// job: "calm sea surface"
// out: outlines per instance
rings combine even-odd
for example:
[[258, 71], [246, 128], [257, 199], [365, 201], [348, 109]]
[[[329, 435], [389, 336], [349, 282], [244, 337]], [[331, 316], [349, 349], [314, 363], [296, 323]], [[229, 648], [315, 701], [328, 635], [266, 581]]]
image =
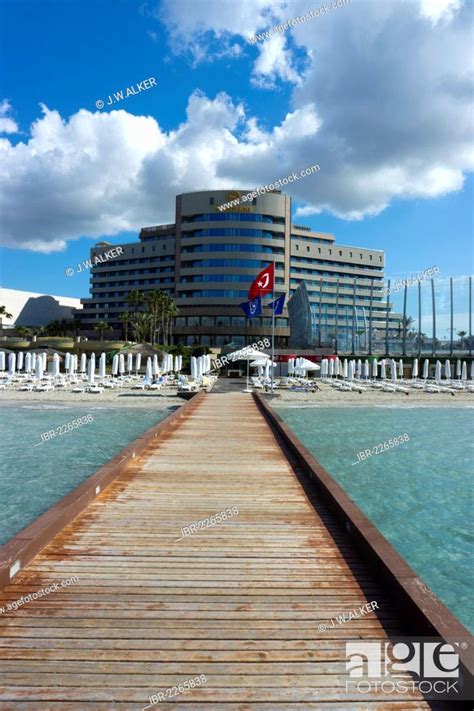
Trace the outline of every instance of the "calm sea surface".
[[[87, 404], [83, 406], [53, 405], [33, 404], [14, 407], [6, 406], [0, 407], [0, 546], [81, 483], [128, 444], [169, 414], [171, 409], [145, 408], [110, 408]], [[82, 426], [36, 446], [41, 440], [41, 433], [58, 427], [86, 414], [92, 414], [93, 422]]]
[[[473, 516], [474, 410], [470, 408], [455, 408], [293, 407], [277, 406], [277, 411], [304, 444], [434, 592], [465, 626], [474, 632], [474, 595]], [[405, 433], [409, 435], [409, 441], [357, 464], [357, 453]]]

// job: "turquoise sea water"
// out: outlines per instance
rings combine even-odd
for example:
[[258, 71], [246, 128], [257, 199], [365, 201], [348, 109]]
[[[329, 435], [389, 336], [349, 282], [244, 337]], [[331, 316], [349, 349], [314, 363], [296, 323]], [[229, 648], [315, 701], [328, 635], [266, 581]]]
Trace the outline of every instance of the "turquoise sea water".
[[[474, 632], [473, 516], [474, 410], [470, 408], [283, 407], [277, 406], [277, 411], [304, 444], [434, 592], [468, 629]], [[357, 464], [357, 453], [405, 433], [409, 434], [409, 441]]]
[[[173, 411], [169, 408], [109, 408], [86, 404], [82, 406], [49, 405], [35, 404], [0, 407], [0, 546], [7, 541], [86, 479], [122, 449]], [[86, 414], [92, 414], [93, 422], [82, 426], [36, 446], [41, 440], [41, 433], [56, 428]]]

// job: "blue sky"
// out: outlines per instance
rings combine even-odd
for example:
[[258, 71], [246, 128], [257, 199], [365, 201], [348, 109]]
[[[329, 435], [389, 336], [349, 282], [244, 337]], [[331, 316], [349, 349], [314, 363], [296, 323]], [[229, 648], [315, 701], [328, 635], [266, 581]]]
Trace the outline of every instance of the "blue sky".
[[[444, 278], [472, 273], [473, 206], [471, 92], [469, 39], [472, 32], [472, 5], [453, 0], [372, 3], [355, 0], [325, 16], [313, 18], [265, 42], [249, 45], [248, 36], [320, 6], [306, 2], [205, 0], [200, 3], [175, 0], [159, 3], [116, 0], [109, 2], [0, 0], [0, 60], [3, 68], [0, 89], [0, 179], [0, 233], [3, 250], [0, 280], [3, 287], [81, 297], [88, 294], [88, 275], [65, 276], [65, 269], [87, 259], [91, 245], [103, 238], [113, 243], [136, 240], [139, 227], [173, 220], [175, 193], [217, 187], [255, 187], [318, 162], [321, 172], [298, 182], [293, 193], [296, 223], [334, 233], [338, 242], [385, 250], [388, 276], [402, 277], [437, 264]], [[95, 102], [152, 76], [158, 85], [98, 111]], [[400, 37], [407, 38], [400, 54]], [[451, 57], [447, 66], [440, 55]]]

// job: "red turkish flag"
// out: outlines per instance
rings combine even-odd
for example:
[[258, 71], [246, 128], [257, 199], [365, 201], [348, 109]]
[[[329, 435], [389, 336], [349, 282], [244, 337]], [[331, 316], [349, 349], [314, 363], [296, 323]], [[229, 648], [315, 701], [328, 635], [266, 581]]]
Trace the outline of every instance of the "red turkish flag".
[[270, 293], [273, 291], [274, 281], [274, 264], [272, 263], [267, 267], [261, 271], [250, 287], [248, 295], [249, 300], [254, 300], [258, 295], [263, 297], [266, 293]]

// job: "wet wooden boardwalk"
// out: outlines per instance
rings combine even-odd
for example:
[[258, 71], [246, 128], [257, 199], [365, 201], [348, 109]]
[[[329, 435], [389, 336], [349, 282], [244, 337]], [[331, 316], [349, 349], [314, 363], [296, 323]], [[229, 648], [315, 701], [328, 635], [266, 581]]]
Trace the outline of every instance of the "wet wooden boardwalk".
[[[429, 708], [425, 702], [345, 691], [345, 641], [382, 639], [392, 633], [403, 633], [397, 614], [321, 503], [314, 508], [251, 396], [240, 393], [210, 394], [169, 438], [151, 447], [132, 469], [109, 487], [25, 569], [0, 596], [0, 606], [75, 575], [79, 582], [0, 616], [0, 709], [76, 709], [81, 711], [146, 708], [152, 695], [164, 694], [165, 699], [152, 708], [213, 711], [311, 709], [401, 709]], [[181, 528], [235, 506], [239, 513], [225, 522], [182, 538]], [[380, 610], [340, 624], [336, 618], [375, 600]], [[169, 689], [204, 674], [204, 685], [169, 699]]]

